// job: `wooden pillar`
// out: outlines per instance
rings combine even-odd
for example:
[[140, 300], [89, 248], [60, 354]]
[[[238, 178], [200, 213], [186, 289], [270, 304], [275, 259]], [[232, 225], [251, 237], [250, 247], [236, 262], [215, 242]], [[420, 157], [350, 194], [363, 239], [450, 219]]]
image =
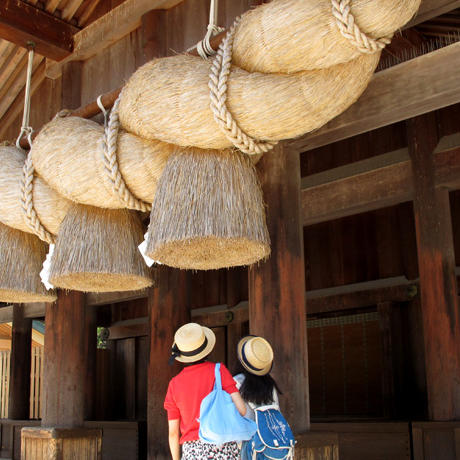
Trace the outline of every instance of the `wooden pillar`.
[[[248, 333], [247, 327], [248, 329], [247, 321], [245, 322], [233, 319], [227, 326], [226, 338], [227, 365], [231, 373], [235, 370], [237, 365], [237, 356], [236, 351], [239, 340]], [[247, 276], [245, 272], [245, 268], [239, 267], [226, 270], [227, 292], [226, 303], [229, 308], [236, 306], [242, 300], [241, 283], [241, 279], [242, 275]]]
[[303, 242], [303, 236], [300, 211], [300, 162], [299, 153], [280, 143], [272, 152], [265, 154], [258, 166], [267, 209], [267, 220], [271, 241], [271, 255], [268, 260], [251, 267], [249, 271], [249, 305], [250, 333], [265, 337], [273, 345], [275, 361], [272, 373], [284, 394], [281, 398], [281, 404], [285, 415], [295, 432], [300, 433], [309, 430], [309, 419], [308, 365], [305, 297], [305, 276]]
[[42, 426], [74, 428], [82, 426], [87, 414], [91, 413], [93, 396], [94, 372], [88, 364], [94, 363], [96, 328], [94, 309], [85, 305], [85, 293], [73, 291], [67, 292], [59, 291], [57, 303], [47, 305], [45, 321], [45, 337], [42, 406]]
[[448, 190], [435, 187], [433, 152], [438, 142], [438, 135], [435, 115], [431, 113], [409, 120], [407, 125], [409, 150], [412, 163], [414, 182], [414, 207], [421, 292], [421, 298], [426, 364], [428, 403], [428, 411], [430, 419], [435, 421], [460, 419], [460, 314], [455, 269], [455, 263], [451, 216]]
[[394, 378], [393, 357], [392, 328], [392, 315], [393, 307], [392, 302], [381, 302], [377, 306], [380, 319], [379, 323], [382, 336], [382, 361], [383, 366], [382, 381], [383, 402], [384, 416], [388, 418], [393, 418], [395, 414], [395, 397]]
[[8, 418], [15, 420], [29, 420], [30, 396], [31, 349], [32, 320], [24, 317], [24, 306], [21, 304], [14, 304], [13, 309], [12, 336], [11, 348], [10, 371]]
[[170, 459], [168, 440], [167, 415], [163, 405], [169, 381], [182, 368], [177, 363], [169, 367], [168, 362], [175, 332], [178, 327], [190, 321], [189, 296], [189, 272], [165, 267], [159, 267], [156, 286], [150, 290], [148, 301], [150, 328], [150, 349], [148, 373], [148, 403], [147, 412], [148, 460], [162, 460]]

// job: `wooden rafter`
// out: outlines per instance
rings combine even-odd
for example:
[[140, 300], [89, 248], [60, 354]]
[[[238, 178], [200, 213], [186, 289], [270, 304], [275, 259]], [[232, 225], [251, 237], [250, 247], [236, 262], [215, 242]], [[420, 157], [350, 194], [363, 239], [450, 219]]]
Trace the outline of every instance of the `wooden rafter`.
[[300, 151], [306, 151], [384, 126], [404, 120], [460, 102], [460, 81], [457, 70], [460, 65], [460, 42], [458, 42], [377, 73], [373, 77], [368, 87], [358, 101], [342, 114], [317, 131], [293, 140], [292, 144]]
[[[386, 165], [379, 156], [360, 162], [355, 173], [343, 172], [354, 165], [347, 165], [328, 172], [330, 176], [323, 183], [319, 182], [302, 190], [302, 207], [303, 225], [307, 226], [385, 207], [412, 200], [414, 195], [411, 164], [408, 155], [407, 148], [397, 152], [401, 161], [389, 161]], [[436, 153], [434, 162], [436, 186], [451, 189], [457, 189], [460, 185], [460, 147]]]
[[20, 0], [3, 0], [0, 3], [0, 38], [7, 40], [20, 46], [26, 48], [30, 42], [35, 43], [35, 49], [37, 53], [54, 60], [59, 61], [72, 53], [73, 47], [73, 36], [79, 29], [61, 20], [50, 14]]
[[165, 9], [170, 8], [182, 2], [184, 0], [127, 0], [76, 34], [74, 38], [74, 53], [61, 63], [55, 63], [50, 62], [47, 69], [47, 76], [51, 78], [58, 78], [61, 70], [61, 64], [65, 62], [77, 60], [85, 60], [97, 54], [140, 26], [142, 15], [153, 9]]
[[419, 10], [416, 17], [410, 22], [406, 26], [406, 28], [419, 24], [428, 20], [446, 13], [460, 7], [460, 0], [422, 0]]

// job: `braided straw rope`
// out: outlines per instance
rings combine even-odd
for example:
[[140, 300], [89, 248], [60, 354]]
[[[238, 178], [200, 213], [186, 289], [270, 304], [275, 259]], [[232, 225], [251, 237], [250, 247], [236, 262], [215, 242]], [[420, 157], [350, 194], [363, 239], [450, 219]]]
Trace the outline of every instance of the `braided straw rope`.
[[36, 234], [41, 240], [46, 242], [49, 244], [54, 244], [55, 240], [54, 235], [47, 231], [41, 222], [34, 207], [33, 196], [34, 170], [31, 156], [29, 152], [24, 165], [22, 180], [22, 208], [26, 224], [34, 234]]
[[336, 23], [342, 35], [358, 48], [359, 52], [371, 54], [380, 51], [391, 42], [391, 37], [385, 37], [378, 39], [374, 39], [363, 33], [355, 22], [354, 16], [351, 12], [351, 0], [331, 0], [332, 4], [332, 13], [336, 20]]
[[215, 120], [227, 138], [241, 151], [249, 155], [263, 154], [272, 149], [278, 143], [269, 141], [260, 141], [253, 138], [248, 135], [240, 128], [227, 107], [226, 103], [227, 99], [228, 81], [231, 69], [233, 44], [236, 27], [241, 19], [237, 18], [220, 46], [216, 56], [211, 66], [208, 85], [210, 89], [210, 104]]
[[117, 156], [118, 133], [120, 128], [119, 113], [119, 109], [120, 97], [118, 97], [111, 111], [107, 127], [105, 130], [104, 148], [103, 150], [104, 154], [103, 158], [105, 169], [111, 181], [113, 188], [127, 208], [145, 212], [150, 211], [151, 205], [139, 199], [131, 193], [126, 184], [120, 171]]

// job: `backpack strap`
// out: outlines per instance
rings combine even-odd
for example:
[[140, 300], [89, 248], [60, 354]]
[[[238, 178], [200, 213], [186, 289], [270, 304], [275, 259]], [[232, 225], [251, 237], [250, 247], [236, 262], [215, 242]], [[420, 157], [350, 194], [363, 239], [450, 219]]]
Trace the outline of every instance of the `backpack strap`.
[[220, 367], [220, 363], [216, 363], [215, 368], [215, 381], [214, 388], [217, 389], [222, 390], [221, 378]]

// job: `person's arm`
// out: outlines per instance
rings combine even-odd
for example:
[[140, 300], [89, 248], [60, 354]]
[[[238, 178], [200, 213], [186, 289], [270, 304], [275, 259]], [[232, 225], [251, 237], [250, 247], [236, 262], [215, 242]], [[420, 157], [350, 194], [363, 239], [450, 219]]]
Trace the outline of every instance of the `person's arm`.
[[171, 452], [172, 460], [180, 460], [180, 445], [179, 441], [180, 437], [180, 419], [168, 420], [169, 430], [169, 446]]
[[231, 393], [231, 397], [237, 409], [241, 416], [245, 416], [246, 414], [247, 409], [243, 399], [242, 398], [239, 392], [233, 392], [235, 393]]

